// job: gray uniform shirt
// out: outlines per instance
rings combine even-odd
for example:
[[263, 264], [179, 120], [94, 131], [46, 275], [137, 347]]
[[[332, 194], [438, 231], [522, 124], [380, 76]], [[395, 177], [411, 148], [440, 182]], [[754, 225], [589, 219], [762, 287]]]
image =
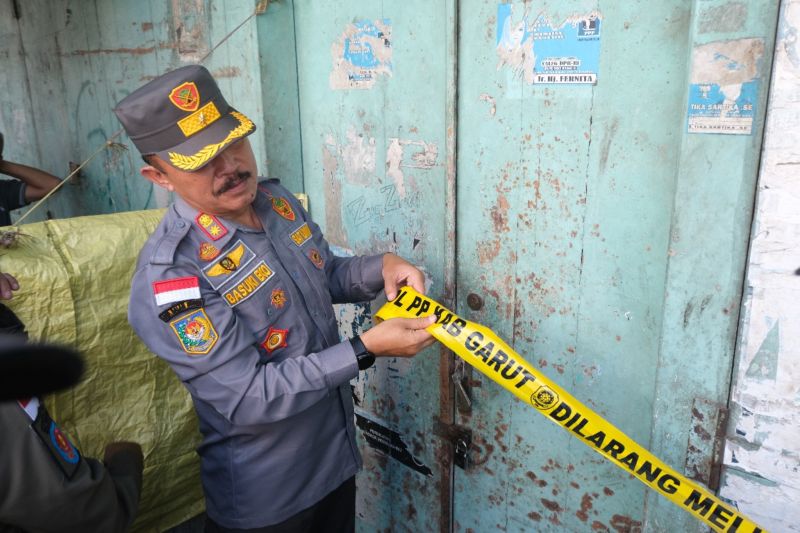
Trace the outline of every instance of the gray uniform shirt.
[[383, 287], [381, 256], [343, 258], [332, 255], [320, 231], [292, 195], [275, 180], [261, 181], [253, 206], [265, 230], [257, 231], [194, 210], [178, 198], [141, 251], [132, 283], [128, 320], [149, 349], [169, 363], [192, 395], [204, 440], [199, 448], [207, 512], [214, 521], [227, 528], [254, 528], [278, 523], [317, 502], [356, 472], [362, 463], [356, 446], [350, 381], [359, 371], [350, 342], [340, 342], [332, 303], [370, 301]]

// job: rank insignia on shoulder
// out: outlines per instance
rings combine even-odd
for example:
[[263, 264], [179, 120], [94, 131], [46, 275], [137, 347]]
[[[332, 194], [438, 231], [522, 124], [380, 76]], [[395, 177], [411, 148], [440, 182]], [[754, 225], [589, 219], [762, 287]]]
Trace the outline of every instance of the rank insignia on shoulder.
[[196, 218], [196, 222], [203, 232], [210, 238], [215, 241], [220, 239], [226, 235], [228, 231], [225, 227], [215, 216], [204, 213], [199, 213]]
[[281, 216], [286, 219], [290, 221], [295, 221], [296, 216], [289, 203], [286, 199], [282, 197], [278, 198], [272, 197], [272, 206], [275, 211]]
[[307, 223], [304, 224], [290, 235], [293, 241], [297, 246], [301, 246], [310, 239], [312, 235], [309, 227]]
[[198, 299], [201, 297], [200, 293], [198, 276], [189, 276], [187, 277], [175, 278], [156, 281], [152, 284], [157, 305], [160, 306], [180, 301]]
[[321, 270], [324, 266], [324, 260], [320, 252], [315, 248], [308, 251], [308, 257], [317, 268]]
[[287, 345], [288, 330], [274, 328], [270, 327], [264, 340], [261, 345], [268, 353], [271, 353], [278, 349]]
[[158, 315], [161, 320], [165, 322], [168, 322], [181, 313], [192, 310], [202, 308], [204, 303], [202, 299], [194, 299], [192, 300], [185, 300], [177, 303], [162, 312]]
[[186, 353], [190, 355], [198, 355], [207, 354], [214, 346], [218, 339], [218, 335], [204, 309], [200, 309], [171, 322], [170, 325], [180, 342], [181, 346]]
[[274, 308], [280, 309], [284, 307], [287, 301], [286, 295], [282, 288], [274, 288], [271, 294], [271, 303]]
[[204, 261], [210, 261], [216, 258], [221, 251], [212, 244], [205, 242], [203, 242], [200, 246], [198, 253], [200, 259]]

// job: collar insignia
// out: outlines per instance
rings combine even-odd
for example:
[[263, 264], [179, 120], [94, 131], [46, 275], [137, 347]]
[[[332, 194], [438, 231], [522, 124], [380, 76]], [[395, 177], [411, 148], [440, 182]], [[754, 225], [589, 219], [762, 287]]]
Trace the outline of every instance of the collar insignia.
[[226, 235], [228, 231], [216, 217], [212, 215], [204, 213], [199, 213], [195, 220], [198, 225], [208, 237], [215, 241], [220, 239]]

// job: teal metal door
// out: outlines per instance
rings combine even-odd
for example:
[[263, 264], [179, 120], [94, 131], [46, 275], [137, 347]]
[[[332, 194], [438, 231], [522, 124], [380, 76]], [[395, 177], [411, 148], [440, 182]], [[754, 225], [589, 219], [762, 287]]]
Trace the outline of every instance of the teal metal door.
[[[299, 155], [285, 148], [294, 144], [279, 132], [298, 132], [301, 138], [302, 186], [309, 197], [311, 214], [340, 253], [365, 254], [392, 251], [423, 267], [432, 279], [431, 293], [440, 298], [452, 300], [453, 216], [448, 217], [448, 196], [453, 197], [453, 85], [454, 55], [453, 12], [449, 3], [419, 1], [393, 2], [315, 0], [272, 3], [260, 25], [271, 46], [261, 46], [266, 54], [267, 107], [276, 101], [267, 144], [272, 175], [297, 181], [297, 176], [279, 176], [273, 169], [297, 170], [288, 160]], [[358, 478], [357, 514], [360, 531], [436, 531], [449, 529], [451, 472], [448, 442], [439, 436], [441, 420], [453, 415], [440, 384], [440, 351], [433, 347], [414, 359], [381, 359], [355, 383], [354, 394], [364, 467]], [[341, 309], [343, 333], [350, 337], [368, 324], [368, 312], [362, 307]], [[292, 102], [295, 82], [285, 74], [296, 68], [297, 105]], [[299, 124], [292, 125], [292, 106], [299, 107]]]
[[[733, 2], [670, 0], [659, 2], [539, 1], [512, 4], [466, 0], [459, 3], [457, 219], [457, 312], [492, 328], [528, 360], [593, 409], [679, 471], [715, 487], [715, 458], [728, 394], [778, 1]], [[532, 409], [480, 375], [456, 368], [472, 399], [460, 409], [456, 422], [473, 430], [467, 469], [454, 469], [454, 530], [459, 531], [703, 531], [705, 527]], [[703, 103], [715, 90], [726, 94], [717, 108]]]
[[[778, 0], [735, 2], [715, 0], [610, 3], [587, 0], [504, 3], [477, 1], [403, 2], [273, 2], [259, 24], [270, 172], [309, 194], [311, 214], [343, 254], [393, 250], [423, 266], [431, 279], [430, 295], [469, 318], [487, 325], [559, 384], [677, 470], [716, 488], [720, 428], [724, 425], [775, 28]], [[698, 523], [536, 412], [446, 354], [433, 349], [411, 360], [382, 360], [354, 385], [365, 468], [358, 478], [358, 515], [360, 531], [701, 531]], [[364, 307], [342, 309], [342, 324], [347, 335], [369, 324]]]

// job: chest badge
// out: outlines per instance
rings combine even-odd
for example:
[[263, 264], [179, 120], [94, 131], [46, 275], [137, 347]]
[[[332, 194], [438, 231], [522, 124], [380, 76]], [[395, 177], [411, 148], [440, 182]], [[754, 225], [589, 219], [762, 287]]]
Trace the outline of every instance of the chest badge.
[[279, 309], [283, 308], [286, 304], [287, 300], [285, 293], [281, 288], [274, 288], [271, 294], [271, 304], [274, 308]]
[[203, 242], [200, 246], [198, 253], [200, 259], [204, 261], [210, 261], [216, 258], [221, 251], [212, 244], [205, 242]]
[[218, 339], [218, 335], [205, 310], [202, 308], [183, 317], [173, 321], [170, 324], [180, 343], [183, 350], [190, 355], [200, 355], [208, 353], [214, 346]]
[[276, 350], [287, 345], [288, 330], [270, 327], [268, 331], [265, 339], [260, 345], [270, 354]]
[[301, 246], [310, 239], [312, 235], [309, 227], [307, 223], [304, 224], [290, 235], [293, 241], [297, 246]]
[[222, 285], [238, 271], [252, 261], [256, 254], [240, 239], [225, 253], [212, 263], [203, 268], [203, 274], [215, 290]]
[[296, 216], [289, 203], [286, 199], [281, 197], [277, 198], [273, 197], [271, 200], [273, 209], [281, 216], [286, 219], [290, 221], [295, 221]]
[[324, 260], [320, 252], [315, 248], [308, 251], [308, 257], [317, 268], [321, 270], [324, 268]]
[[203, 232], [210, 238], [215, 241], [220, 239], [226, 235], [228, 231], [220, 221], [215, 216], [204, 213], [199, 213], [196, 218], [196, 222]]

